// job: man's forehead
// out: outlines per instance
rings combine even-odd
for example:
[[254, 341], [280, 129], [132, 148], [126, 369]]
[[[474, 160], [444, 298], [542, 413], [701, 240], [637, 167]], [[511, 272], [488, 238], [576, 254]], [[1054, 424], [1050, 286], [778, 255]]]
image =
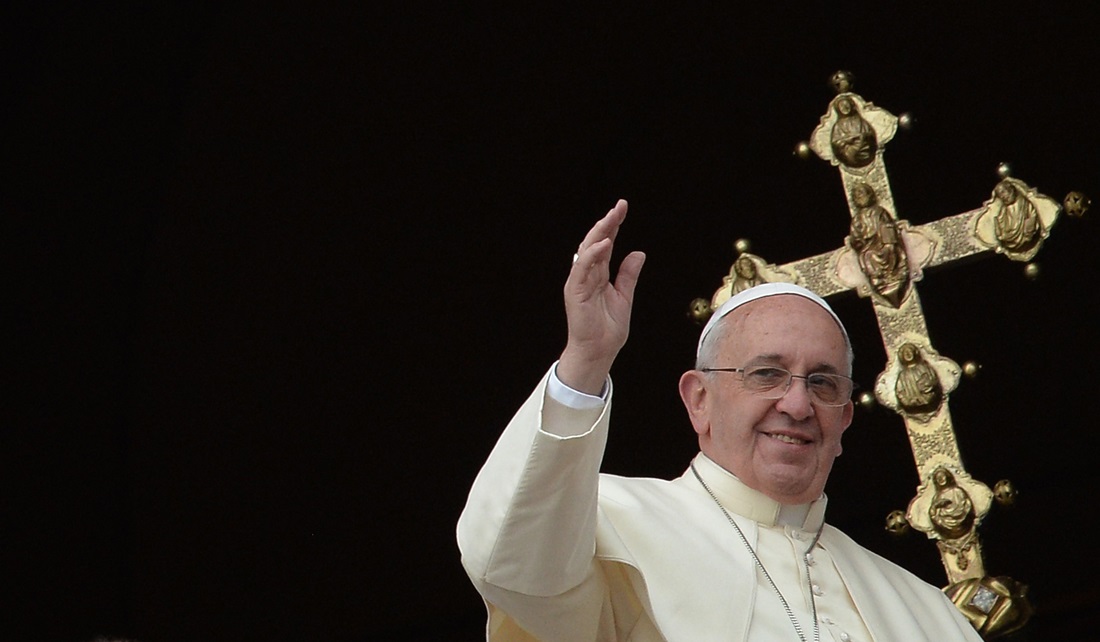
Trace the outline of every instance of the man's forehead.
[[764, 324], [764, 329], [784, 323], [812, 319], [818, 319], [832, 326], [837, 325], [829, 314], [811, 301], [796, 295], [779, 295], [756, 300], [743, 305], [726, 315], [725, 323], [730, 323], [743, 327], [750, 325]]
[[811, 303], [795, 296], [784, 296], [771, 298], [748, 304], [727, 315], [723, 322], [731, 326], [723, 335], [721, 350], [737, 348], [743, 358], [753, 358], [756, 352], [762, 358], [785, 358], [790, 356], [793, 350], [806, 351], [806, 344], [802, 341], [794, 341], [796, 336], [813, 337], [812, 345], [824, 350], [834, 346], [841, 350], [846, 350], [847, 344], [842, 328], [827, 313]]

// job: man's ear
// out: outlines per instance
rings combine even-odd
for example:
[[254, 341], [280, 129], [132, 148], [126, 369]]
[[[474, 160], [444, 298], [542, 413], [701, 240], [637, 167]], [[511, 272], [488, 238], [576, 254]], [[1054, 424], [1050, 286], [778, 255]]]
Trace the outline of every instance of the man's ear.
[[706, 385], [707, 381], [705, 374], [697, 370], [689, 370], [682, 375], [679, 382], [679, 392], [695, 432], [701, 436], [708, 434], [710, 430], [710, 424], [708, 408], [709, 401], [709, 392]]

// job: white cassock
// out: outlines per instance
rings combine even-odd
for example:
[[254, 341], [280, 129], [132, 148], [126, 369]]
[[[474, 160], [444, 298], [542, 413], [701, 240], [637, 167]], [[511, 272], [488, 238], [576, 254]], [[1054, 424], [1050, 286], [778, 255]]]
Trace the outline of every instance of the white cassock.
[[[487, 640], [556, 642], [619, 641], [709, 642], [798, 640], [791, 615], [798, 621], [807, 641], [813, 639], [813, 608], [817, 614], [821, 639], [848, 642], [982, 641], [979, 635], [940, 589], [859, 545], [824, 520], [826, 497], [800, 507], [785, 507], [745, 485], [700, 453], [694, 460], [697, 471], [741, 529], [791, 609], [789, 614], [725, 515], [690, 470], [674, 481], [600, 474], [611, 402], [583, 411], [563, 404], [546, 394], [549, 372], [506, 428], [475, 481], [456, 530], [464, 567], [488, 607]], [[803, 556], [820, 527], [821, 534], [806, 566]]]

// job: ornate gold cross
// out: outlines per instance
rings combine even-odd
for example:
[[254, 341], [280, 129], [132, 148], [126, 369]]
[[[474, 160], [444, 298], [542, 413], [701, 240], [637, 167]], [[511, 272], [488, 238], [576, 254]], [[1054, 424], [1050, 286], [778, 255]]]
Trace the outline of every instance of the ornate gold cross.
[[[694, 317], [701, 322], [734, 293], [760, 282], [781, 281], [800, 284], [824, 297], [851, 290], [872, 301], [888, 359], [874, 386], [874, 399], [903, 417], [921, 482], [905, 513], [897, 511], [888, 517], [887, 526], [896, 533], [910, 526], [936, 541], [949, 583], [944, 590], [987, 640], [1021, 629], [1031, 614], [1024, 585], [1007, 577], [986, 576], [977, 530], [995, 498], [1009, 504], [1016, 493], [1008, 482], [1000, 482], [994, 491], [964, 469], [947, 401], [964, 371], [956, 362], [938, 353], [932, 345], [916, 286], [927, 269], [983, 253], [999, 253], [1014, 261], [1028, 262], [1036, 255], [1064, 207], [1003, 171], [988, 200], [975, 209], [916, 227], [898, 218], [882, 154], [899, 127], [899, 118], [851, 92], [851, 74], [838, 71], [831, 80], [837, 92], [808, 142], [800, 144], [799, 155], [809, 156], [811, 151], [839, 169], [851, 216], [850, 232], [841, 248], [782, 265], [774, 265], [747, 251], [747, 242], [738, 241], [739, 254], [711, 300], [698, 299], [691, 304]], [[1064, 199], [1065, 211], [1074, 216], [1084, 215], [1089, 199], [1075, 191]]]

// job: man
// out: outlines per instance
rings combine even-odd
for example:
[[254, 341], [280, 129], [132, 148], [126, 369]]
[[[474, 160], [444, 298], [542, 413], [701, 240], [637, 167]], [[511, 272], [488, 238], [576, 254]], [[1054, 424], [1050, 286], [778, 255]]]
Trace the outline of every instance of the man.
[[599, 474], [611, 405], [610, 367], [627, 338], [635, 286], [645, 258], [639, 251], [625, 256], [612, 283], [609, 258], [628, 205], [621, 200], [585, 235], [564, 288], [569, 338], [560, 358], [509, 424], [475, 482], [456, 530], [463, 564], [489, 609], [488, 639], [578, 642], [600, 640], [696, 642], [716, 640], [979, 641], [980, 637], [939, 589], [858, 545], [824, 521], [824, 486], [853, 414], [850, 341], [828, 304], [809, 291], [789, 284], [764, 284], [740, 292], [715, 311], [700, 337], [697, 367], [681, 376], [680, 393], [702, 450], [682, 477], [670, 481]]

